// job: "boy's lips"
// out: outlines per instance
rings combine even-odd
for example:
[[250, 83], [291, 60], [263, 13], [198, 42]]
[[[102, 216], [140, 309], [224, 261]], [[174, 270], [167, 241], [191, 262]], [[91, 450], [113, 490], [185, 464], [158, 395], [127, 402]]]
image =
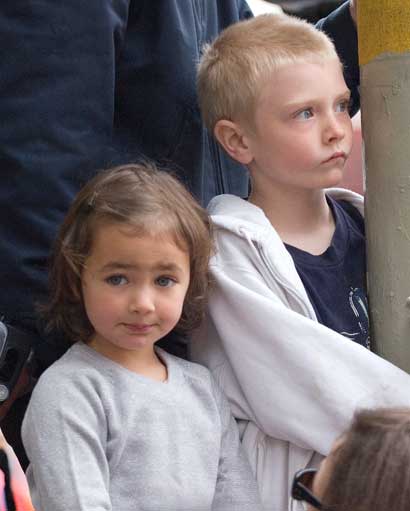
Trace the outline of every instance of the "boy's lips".
[[333, 153], [329, 158], [321, 162], [323, 163], [327, 163], [335, 160], [339, 158], [341, 158], [344, 160], [346, 160], [347, 156], [345, 152], [341, 151], [336, 151], [338, 152]]

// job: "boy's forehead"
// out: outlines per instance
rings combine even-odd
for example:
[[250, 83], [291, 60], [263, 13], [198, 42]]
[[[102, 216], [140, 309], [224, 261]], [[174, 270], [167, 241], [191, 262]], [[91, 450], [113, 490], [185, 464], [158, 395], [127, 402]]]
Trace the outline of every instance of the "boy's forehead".
[[325, 94], [342, 94], [348, 90], [343, 75], [343, 70], [339, 59], [320, 59], [314, 60], [298, 61], [281, 65], [276, 69], [268, 74], [261, 82], [261, 86], [257, 101], [259, 107], [263, 106], [266, 101], [271, 102], [273, 98], [277, 98], [280, 105], [284, 100], [288, 101], [299, 98], [309, 97], [309, 95], [318, 93]]
[[271, 84], [274, 82], [279, 82], [282, 80], [290, 80], [294, 81], [295, 75], [306, 75], [306, 77], [314, 77], [319, 72], [323, 72], [330, 75], [339, 76], [341, 72], [343, 75], [343, 66], [338, 58], [330, 58], [311, 57], [307, 58], [302, 58], [287, 62], [284, 62], [274, 67], [274, 69], [268, 71], [265, 76], [261, 76], [261, 84]]

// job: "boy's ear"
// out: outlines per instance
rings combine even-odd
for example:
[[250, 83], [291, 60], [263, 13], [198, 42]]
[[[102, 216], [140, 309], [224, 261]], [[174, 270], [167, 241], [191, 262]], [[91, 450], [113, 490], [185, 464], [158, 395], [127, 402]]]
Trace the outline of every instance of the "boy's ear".
[[253, 159], [253, 155], [248, 143], [248, 140], [241, 127], [237, 123], [226, 120], [219, 120], [214, 127], [214, 135], [218, 141], [229, 155], [235, 160], [245, 165], [249, 164]]

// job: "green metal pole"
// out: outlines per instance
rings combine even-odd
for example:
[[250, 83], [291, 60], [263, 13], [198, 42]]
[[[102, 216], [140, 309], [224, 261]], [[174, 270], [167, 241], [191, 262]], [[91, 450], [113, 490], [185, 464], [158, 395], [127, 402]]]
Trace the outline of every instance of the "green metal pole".
[[359, 56], [361, 71], [361, 88], [362, 122], [365, 152], [366, 198], [366, 223], [368, 262], [368, 283], [370, 307], [371, 337], [375, 351], [403, 369], [410, 373], [410, 0], [360, 0], [358, 12]]

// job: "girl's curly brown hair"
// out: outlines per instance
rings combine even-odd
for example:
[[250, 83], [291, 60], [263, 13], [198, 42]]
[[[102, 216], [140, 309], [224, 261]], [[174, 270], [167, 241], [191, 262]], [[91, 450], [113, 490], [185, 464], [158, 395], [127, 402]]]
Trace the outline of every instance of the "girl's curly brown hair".
[[94, 331], [86, 313], [82, 296], [81, 277], [84, 264], [92, 249], [93, 235], [97, 224], [116, 222], [134, 227], [137, 235], [170, 233], [179, 248], [188, 251], [190, 259], [190, 284], [186, 295], [182, 314], [176, 329], [181, 332], [187, 332], [198, 326], [202, 318], [209, 283], [208, 264], [212, 249], [212, 236], [210, 220], [206, 212], [180, 182], [166, 171], [157, 169], [152, 163], [123, 165], [98, 173], [78, 194], [69, 210], [59, 231], [52, 256], [50, 274], [50, 302], [42, 307], [49, 331], [59, 330], [73, 342], [80, 340], [87, 342]]

